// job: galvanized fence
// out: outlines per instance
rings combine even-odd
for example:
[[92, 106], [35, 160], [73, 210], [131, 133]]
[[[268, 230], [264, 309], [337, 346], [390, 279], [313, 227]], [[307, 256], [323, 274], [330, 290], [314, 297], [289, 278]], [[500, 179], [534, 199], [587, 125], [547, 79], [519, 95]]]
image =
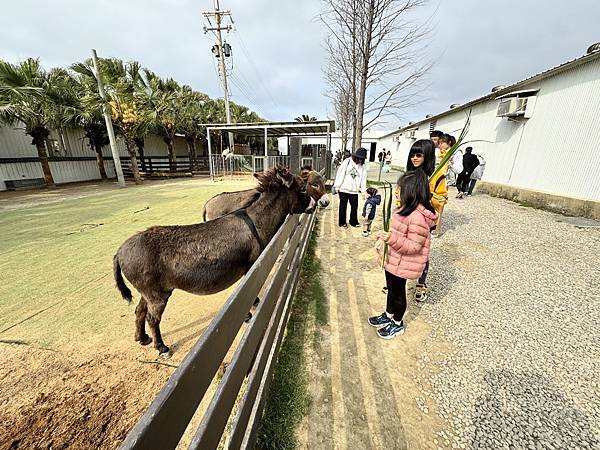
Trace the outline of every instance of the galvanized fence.
[[[285, 222], [197, 342], [121, 445], [120, 450], [138, 450], [154, 448], [164, 450], [173, 449], [177, 446], [229, 350], [234, 347], [233, 357], [217, 385], [216, 390], [187, 449], [216, 449], [223, 438], [227, 449], [249, 449], [253, 448], [268, 389], [290, 311], [291, 302], [298, 282], [301, 265], [316, 218], [315, 213], [288, 216]], [[260, 300], [249, 325], [243, 323], [256, 298]], [[233, 344], [242, 326], [244, 331], [238, 343]], [[237, 399], [240, 403], [233, 418], [233, 411]], [[231, 425], [227, 435], [223, 436], [229, 420]]]

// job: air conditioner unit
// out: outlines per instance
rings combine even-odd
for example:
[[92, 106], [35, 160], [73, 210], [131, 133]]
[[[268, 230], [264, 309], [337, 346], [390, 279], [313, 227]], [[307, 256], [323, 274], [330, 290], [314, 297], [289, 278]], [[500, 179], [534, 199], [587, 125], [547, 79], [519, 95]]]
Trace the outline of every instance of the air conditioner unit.
[[400, 140], [400, 134], [397, 134], [392, 136], [392, 142], [399, 142]]
[[500, 101], [497, 112], [497, 117], [509, 117], [524, 116], [527, 106], [528, 101], [530, 97], [518, 98], [520, 97], [508, 97]]
[[404, 132], [405, 137], [409, 139], [415, 139], [416, 131], [416, 129], [412, 129]]

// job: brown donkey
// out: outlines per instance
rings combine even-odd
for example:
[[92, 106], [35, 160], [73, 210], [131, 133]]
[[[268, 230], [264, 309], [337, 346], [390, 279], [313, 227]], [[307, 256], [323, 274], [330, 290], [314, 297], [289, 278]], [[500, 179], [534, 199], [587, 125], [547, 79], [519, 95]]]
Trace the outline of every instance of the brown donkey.
[[132, 236], [121, 245], [113, 259], [113, 267], [116, 284], [124, 299], [131, 301], [132, 295], [123, 278], [122, 273], [141, 294], [141, 299], [135, 310], [136, 318], [135, 340], [146, 346], [153, 340], [145, 332], [145, 320], [149, 325], [155, 347], [161, 355], [168, 354], [169, 350], [162, 340], [159, 325], [168, 300], [174, 289], [180, 289], [199, 295], [216, 293], [230, 286], [246, 273], [283, 223], [288, 214], [311, 212], [315, 202], [303, 191], [301, 180], [282, 167], [275, 167], [264, 173], [255, 175], [258, 181], [258, 198], [247, 208], [205, 223], [176, 226], [155, 226]]
[[[205, 222], [225, 215], [241, 208], [246, 208], [258, 198], [259, 194], [256, 188], [246, 190], [231, 192], [226, 192], [218, 194], [207, 201], [204, 207], [203, 214], [203, 219]], [[300, 177], [308, 195], [316, 201], [322, 207], [327, 207], [330, 201], [325, 188], [324, 178], [317, 172], [312, 170], [312, 166], [307, 165], [302, 167]]]

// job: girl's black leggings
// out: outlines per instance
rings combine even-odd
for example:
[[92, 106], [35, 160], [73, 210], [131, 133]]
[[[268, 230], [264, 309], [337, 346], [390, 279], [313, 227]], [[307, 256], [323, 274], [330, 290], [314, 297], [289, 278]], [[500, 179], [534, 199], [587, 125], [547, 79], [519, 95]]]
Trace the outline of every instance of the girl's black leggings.
[[406, 279], [397, 276], [385, 270], [386, 282], [388, 287], [386, 312], [393, 315], [393, 319], [398, 322], [402, 321], [404, 315], [407, 307], [406, 292]]

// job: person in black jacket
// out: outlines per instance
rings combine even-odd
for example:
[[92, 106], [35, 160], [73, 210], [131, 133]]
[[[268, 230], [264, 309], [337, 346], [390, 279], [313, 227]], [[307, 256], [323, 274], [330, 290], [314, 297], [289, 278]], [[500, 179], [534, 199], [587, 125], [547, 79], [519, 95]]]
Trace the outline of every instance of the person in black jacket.
[[480, 164], [478, 159], [476, 155], [472, 154], [472, 147], [468, 147], [465, 149], [465, 153], [463, 157], [463, 171], [458, 175], [457, 179], [456, 184], [458, 191], [456, 198], [463, 198], [468, 189], [469, 184], [471, 175], [476, 167]]

